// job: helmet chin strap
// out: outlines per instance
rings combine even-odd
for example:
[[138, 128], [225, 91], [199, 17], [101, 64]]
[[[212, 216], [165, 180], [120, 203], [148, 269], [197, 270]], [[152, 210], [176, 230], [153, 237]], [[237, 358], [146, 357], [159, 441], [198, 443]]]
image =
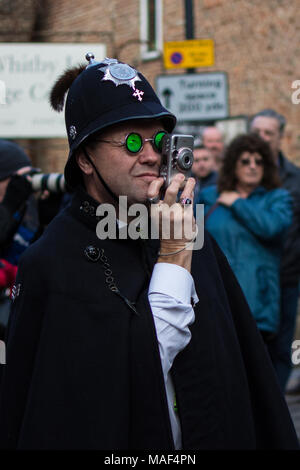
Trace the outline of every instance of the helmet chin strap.
[[116, 202], [119, 202], [119, 198], [115, 195], [106, 183], [100, 174], [98, 170], [84, 147], [83, 146], [83, 151], [86, 158], [92, 166], [94, 169], [99, 180], [106, 190], [110, 195]]

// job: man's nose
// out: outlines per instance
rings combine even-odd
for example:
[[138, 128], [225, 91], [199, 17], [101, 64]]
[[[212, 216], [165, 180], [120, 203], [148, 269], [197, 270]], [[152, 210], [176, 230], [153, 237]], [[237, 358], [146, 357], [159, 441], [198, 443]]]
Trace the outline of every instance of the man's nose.
[[141, 163], [145, 163], [152, 164], [160, 163], [161, 158], [161, 154], [154, 150], [154, 149], [151, 142], [147, 141], [144, 144], [143, 148], [139, 155], [139, 160]]

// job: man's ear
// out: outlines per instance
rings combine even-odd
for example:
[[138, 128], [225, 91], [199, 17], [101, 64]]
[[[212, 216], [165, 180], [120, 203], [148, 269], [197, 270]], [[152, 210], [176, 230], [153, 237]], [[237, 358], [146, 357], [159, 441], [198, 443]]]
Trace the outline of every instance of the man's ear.
[[82, 150], [79, 150], [76, 156], [76, 160], [78, 165], [82, 172], [86, 175], [90, 175], [93, 173], [93, 169], [90, 163], [87, 159]]

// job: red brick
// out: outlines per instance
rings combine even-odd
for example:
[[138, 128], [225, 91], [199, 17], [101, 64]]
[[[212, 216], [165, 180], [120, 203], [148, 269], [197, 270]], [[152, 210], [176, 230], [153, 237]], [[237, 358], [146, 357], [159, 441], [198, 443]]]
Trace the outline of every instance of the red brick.
[[[286, 0], [278, 2], [271, 0], [252, 0], [236, 0], [232, 2], [221, 0], [194, 0], [194, 12], [195, 38], [213, 38], [215, 46], [215, 66], [207, 68], [198, 68], [196, 72], [215, 71], [225, 71], [229, 76], [229, 93], [231, 116], [250, 115], [265, 107], [272, 107], [285, 115], [288, 122], [286, 136], [283, 143], [283, 149], [291, 159], [300, 163], [300, 132], [299, 128], [300, 106], [291, 103], [291, 83], [295, 80], [300, 79], [299, 40], [300, 9], [297, 3]], [[155, 60], [143, 61], [140, 56], [139, 32], [139, 0], [85, 0], [44, 0], [22, 0], [11, 3], [17, 6], [8, 16], [0, 13], [1, 31], [13, 31], [14, 34], [0, 35], [2, 41], [29, 41], [34, 27], [38, 27], [39, 39], [44, 41], [61, 42], [77, 41], [82, 42], [102, 42], [106, 44], [108, 56], [118, 55], [120, 60], [134, 64], [155, 86], [155, 76], [164, 73], [184, 73], [186, 70], [165, 71], [161, 57]], [[184, 40], [185, 34], [184, 1], [163, 0], [163, 41]], [[33, 159], [44, 165], [45, 169], [58, 168], [62, 171], [67, 152], [66, 141], [49, 140], [32, 147]], [[137, 43], [131, 43], [135, 38]]]

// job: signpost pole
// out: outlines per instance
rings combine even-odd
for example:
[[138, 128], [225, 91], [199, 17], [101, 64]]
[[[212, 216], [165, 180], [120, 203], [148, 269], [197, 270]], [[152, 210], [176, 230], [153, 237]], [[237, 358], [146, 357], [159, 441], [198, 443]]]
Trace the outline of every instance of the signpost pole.
[[[193, 4], [193, 0], [185, 0], [185, 31], [186, 39], [194, 39], [194, 25]], [[188, 73], [195, 73], [195, 68], [186, 69]]]

